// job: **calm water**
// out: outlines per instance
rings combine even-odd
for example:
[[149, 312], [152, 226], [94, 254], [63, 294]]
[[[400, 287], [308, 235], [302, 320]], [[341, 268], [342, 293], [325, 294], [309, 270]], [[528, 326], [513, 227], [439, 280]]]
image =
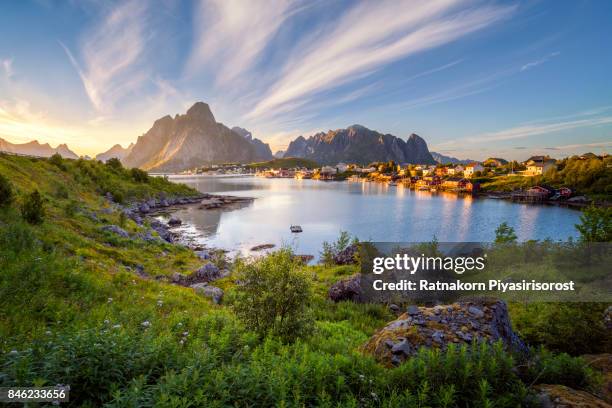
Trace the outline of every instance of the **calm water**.
[[[501, 200], [459, 197], [451, 193], [434, 193], [414, 191], [400, 186], [389, 186], [378, 183], [344, 182], [323, 182], [310, 180], [272, 179], [249, 177], [192, 177], [173, 179], [187, 184], [203, 192], [255, 197], [253, 203], [230, 210], [201, 210], [192, 207], [180, 210], [174, 214], [185, 223], [182, 229], [204, 244], [230, 250], [240, 250], [247, 254], [252, 246], [267, 243], [292, 245], [297, 253], [318, 255], [322, 241], [334, 241], [342, 229], [363, 240], [416, 242], [430, 240], [435, 236], [440, 242], [473, 241], [493, 241], [495, 228], [504, 221], [514, 227], [520, 240], [551, 238], [557, 240], [577, 236], [574, 226], [579, 220], [579, 212], [559, 207], [516, 204]], [[293, 234], [288, 230], [291, 224], [301, 225], [304, 233]]]

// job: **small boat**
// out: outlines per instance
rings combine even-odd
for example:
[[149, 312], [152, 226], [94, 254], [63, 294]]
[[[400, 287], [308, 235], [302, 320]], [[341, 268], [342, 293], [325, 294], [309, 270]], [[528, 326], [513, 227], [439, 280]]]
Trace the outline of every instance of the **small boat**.
[[291, 225], [290, 228], [291, 232], [294, 233], [299, 233], [303, 232], [302, 227], [298, 225]]

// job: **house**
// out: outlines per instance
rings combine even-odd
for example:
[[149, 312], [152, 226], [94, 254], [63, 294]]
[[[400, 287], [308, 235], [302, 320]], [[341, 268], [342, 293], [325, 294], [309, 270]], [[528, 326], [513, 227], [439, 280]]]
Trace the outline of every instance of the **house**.
[[556, 167], [556, 161], [548, 156], [533, 156], [523, 163], [527, 166], [526, 175], [534, 176], [539, 175], [543, 175], [549, 170]]
[[435, 174], [438, 176], [442, 177], [448, 174], [449, 167], [440, 167], [435, 169]]
[[504, 165], [508, 164], [508, 161], [504, 159], [500, 158], [496, 158], [492, 157], [493, 158], [489, 158], [482, 163], [486, 167], [501, 167]]
[[337, 170], [335, 167], [327, 166], [323, 166], [320, 170], [319, 174], [336, 174]]
[[538, 185], [528, 189], [526, 193], [529, 196], [541, 198], [547, 198], [555, 194], [555, 190], [551, 187], [546, 185]]
[[467, 165], [464, 170], [464, 177], [469, 178], [473, 177], [476, 172], [480, 172], [484, 171], [484, 168], [480, 163], [474, 162]]
[[342, 173], [347, 171], [349, 167], [347, 164], [343, 163], [338, 163], [335, 167], [339, 173]]
[[570, 188], [566, 187], [561, 187], [561, 188], [557, 190], [558, 195], [564, 198], [568, 198], [572, 196], [574, 194], [574, 190]]
[[452, 189], [457, 189], [464, 188], [466, 184], [466, 183], [470, 182], [468, 180], [464, 178], [455, 177], [453, 178], [449, 178], [445, 180], [441, 183], [443, 188]]

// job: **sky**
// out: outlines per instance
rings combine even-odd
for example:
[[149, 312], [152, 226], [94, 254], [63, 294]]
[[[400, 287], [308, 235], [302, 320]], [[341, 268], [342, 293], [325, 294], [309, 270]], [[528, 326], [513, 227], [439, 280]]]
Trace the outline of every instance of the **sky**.
[[592, 151], [596, 153], [611, 152], [612, 139], [612, 1], [377, 0], [373, 1], [319, 0], [248, 0], [156, 1], [37, 0], [0, 2], [0, 137], [16, 144], [36, 140], [54, 145], [65, 143], [78, 154], [95, 155], [118, 143], [126, 146], [148, 130], [157, 118], [184, 112], [197, 101], [208, 102], [218, 122], [246, 128], [276, 150], [285, 149], [293, 138], [357, 124], [406, 139], [413, 132], [425, 138], [431, 150], [459, 158], [481, 160], [491, 156], [522, 160], [536, 153], [560, 157]]

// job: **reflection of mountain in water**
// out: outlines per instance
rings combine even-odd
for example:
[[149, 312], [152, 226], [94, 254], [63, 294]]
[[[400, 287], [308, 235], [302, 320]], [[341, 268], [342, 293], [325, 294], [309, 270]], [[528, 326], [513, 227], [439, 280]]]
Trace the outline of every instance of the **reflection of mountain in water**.
[[178, 218], [183, 222], [182, 231], [191, 236], [196, 240], [199, 238], [215, 235], [218, 231], [223, 213], [226, 213], [244, 208], [252, 204], [252, 200], [245, 202], [240, 202], [225, 206], [222, 208], [205, 210], [201, 209], [197, 206], [190, 206], [177, 211], [172, 215]]

